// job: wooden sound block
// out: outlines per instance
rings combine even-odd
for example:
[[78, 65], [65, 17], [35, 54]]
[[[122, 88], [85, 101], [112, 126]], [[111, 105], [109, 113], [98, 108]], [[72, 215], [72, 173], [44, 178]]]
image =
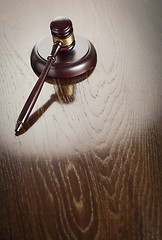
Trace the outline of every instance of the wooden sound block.
[[[57, 54], [56, 60], [52, 65], [47, 76], [51, 78], [70, 78], [78, 76], [83, 74], [91, 70], [95, 67], [97, 60], [97, 56], [96, 51], [94, 47], [90, 41], [82, 37], [78, 36], [75, 35], [75, 46], [71, 51], [61, 52]], [[51, 51], [53, 42], [51, 36], [48, 36], [43, 39], [37, 44], [34, 47], [31, 54], [31, 65], [33, 69], [37, 74], [41, 73], [46, 63], [48, 57]]]

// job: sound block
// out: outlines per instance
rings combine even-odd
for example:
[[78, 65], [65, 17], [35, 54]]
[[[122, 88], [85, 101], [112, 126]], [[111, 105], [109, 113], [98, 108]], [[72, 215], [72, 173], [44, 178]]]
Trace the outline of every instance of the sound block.
[[[73, 49], [69, 51], [65, 52], [61, 51], [57, 54], [56, 60], [52, 65], [50, 69], [47, 77], [54, 78], [71, 78], [76, 77], [85, 73], [91, 70], [95, 67], [97, 60], [97, 56], [96, 51], [92, 43], [88, 40], [82, 37], [75, 35], [75, 45]], [[43, 39], [37, 44], [34, 47], [31, 54], [31, 65], [35, 73], [40, 74], [42, 71], [46, 63], [48, 55], [49, 56], [50, 55], [53, 43], [51, 36], [48, 36]]]

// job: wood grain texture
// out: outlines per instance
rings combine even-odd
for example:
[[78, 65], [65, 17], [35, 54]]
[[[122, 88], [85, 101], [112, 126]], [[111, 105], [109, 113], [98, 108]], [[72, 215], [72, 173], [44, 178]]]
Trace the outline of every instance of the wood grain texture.
[[[0, 239], [5, 240], [61, 239], [65, 240], [80, 239], [110, 240], [127, 239], [160, 240], [162, 235], [162, 215], [161, 211], [162, 195], [162, 100], [161, 29], [162, 25], [161, 12], [161, 2], [157, 0], [139, 1], [128, 0], [72, 1], [30, 0], [26, 1], [14, 0], [1, 0], [0, 27], [0, 85], [0, 134]], [[98, 59], [96, 68], [90, 76], [85, 76], [85, 80], [80, 82], [74, 78], [74, 96], [67, 96], [70, 87], [65, 84], [57, 82], [53, 85], [46, 83], [34, 109], [24, 133], [18, 136], [14, 136], [14, 129], [17, 117], [26, 99], [37, 79], [30, 66], [30, 54], [34, 44], [46, 35], [50, 34], [49, 25], [52, 19], [60, 15], [69, 17], [72, 21], [74, 26], [74, 32], [89, 39], [97, 49]]]

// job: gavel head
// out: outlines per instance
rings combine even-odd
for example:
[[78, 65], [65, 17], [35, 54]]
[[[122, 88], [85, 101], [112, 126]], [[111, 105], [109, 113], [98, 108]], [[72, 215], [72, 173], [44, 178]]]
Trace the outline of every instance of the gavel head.
[[71, 50], [74, 46], [75, 45], [75, 41], [73, 31], [72, 23], [70, 19], [63, 17], [57, 17], [50, 23], [50, 27], [53, 38], [54, 43], [58, 41], [62, 43], [62, 46], [61, 51], [67, 51]]

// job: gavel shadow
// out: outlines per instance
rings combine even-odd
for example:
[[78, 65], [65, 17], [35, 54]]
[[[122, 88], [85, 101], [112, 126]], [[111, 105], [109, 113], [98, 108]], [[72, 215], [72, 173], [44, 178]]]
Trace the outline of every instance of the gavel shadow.
[[61, 102], [65, 104], [66, 104], [70, 103], [74, 101], [74, 85], [69, 85], [71, 86], [67, 86], [58, 90], [57, 93], [51, 95], [49, 100], [42, 106], [33, 113], [24, 124], [22, 128], [21, 128], [19, 132], [15, 133], [16, 136], [19, 136], [23, 134], [29, 130], [41, 117], [53, 103], [57, 101], [57, 102]]
[[72, 103], [74, 101], [75, 97], [75, 92], [76, 84], [86, 79], [90, 76], [93, 71], [93, 69], [91, 69], [91, 70], [84, 74], [76, 77], [75, 78], [63, 79], [54, 79], [48, 78], [47, 77], [46, 82], [51, 84], [54, 86], [56, 86], [56, 93], [51, 95], [48, 101], [31, 115], [20, 130], [20, 131], [15, 133], [16, 136], [19, 136], [23, 134], [29, 130], [41, 117], [54, 102], [58, 102], [66, 104]]
[[58, 101], [58, 97], [57, 94], [52, 94], [49, 100], [42, 106], [31, 115], [20, 130], [20, 131], [14, 134], [17, 136], [19, 136], [23, 134], [29, 130], [38, 120], [54, 102]]

